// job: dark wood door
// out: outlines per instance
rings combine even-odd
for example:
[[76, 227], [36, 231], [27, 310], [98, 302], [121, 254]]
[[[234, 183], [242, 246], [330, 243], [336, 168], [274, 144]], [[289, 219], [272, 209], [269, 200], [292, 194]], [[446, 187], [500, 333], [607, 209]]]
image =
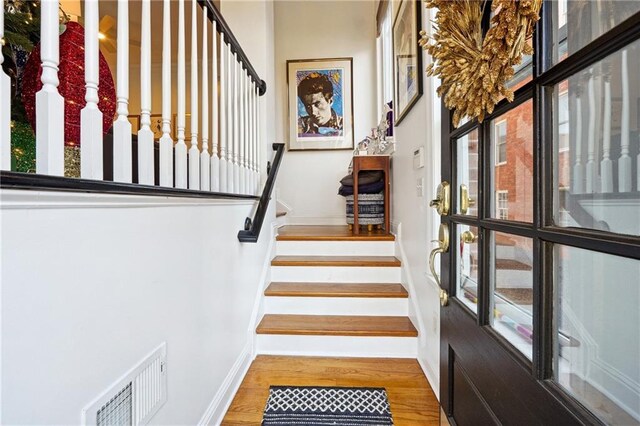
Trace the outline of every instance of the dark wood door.
[[442, 180], [450, 184], [450, 209], [441, 213], [442, 239], [448, 235], [448, 244], [441, 244], [439, 268], [442, 288], [448, 294], [448, 304], [441, 308], [440, 399], [451, 424], [466, 425], [512, 424], [517, 425], [640, 424], [640, 152], [640, 2], [618, 1], [600, 2], [544, 1], [542, 16], [531, 41], [536, 53], [517, 68], [512, 84], [516, 96], [512, 103], [503, 102], [481, 123], [471, 121], [454, 128], [450, 122], [451, 113], [443, 105]]

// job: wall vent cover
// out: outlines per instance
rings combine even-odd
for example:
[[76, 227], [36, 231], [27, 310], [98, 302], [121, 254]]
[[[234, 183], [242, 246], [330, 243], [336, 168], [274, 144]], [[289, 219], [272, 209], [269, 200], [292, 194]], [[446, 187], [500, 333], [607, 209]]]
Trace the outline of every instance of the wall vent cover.
[[86, 407], [82, 410], [82, 424], [95, 426], [130, 425], [134, 426], [147, 424], [165, 402], [167, 397], [166, 362], [166, 343], [163, 343], [141, 361]]

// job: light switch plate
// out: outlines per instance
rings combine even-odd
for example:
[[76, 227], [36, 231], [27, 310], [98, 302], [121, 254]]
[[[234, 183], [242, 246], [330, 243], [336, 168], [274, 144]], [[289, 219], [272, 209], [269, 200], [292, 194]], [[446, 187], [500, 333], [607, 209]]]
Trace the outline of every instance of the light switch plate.
[[413, 168], [417, 170], [424, 167], [425, 158], [424, 157], [424, 147], [419, 147], [418, 149], [414, 151], [413, 158]]
[[424, 178], [419, 178], [417, 179], [416, 188], [417, 193], [416, 191], [418, 197], [423, 197], [424, 193]]

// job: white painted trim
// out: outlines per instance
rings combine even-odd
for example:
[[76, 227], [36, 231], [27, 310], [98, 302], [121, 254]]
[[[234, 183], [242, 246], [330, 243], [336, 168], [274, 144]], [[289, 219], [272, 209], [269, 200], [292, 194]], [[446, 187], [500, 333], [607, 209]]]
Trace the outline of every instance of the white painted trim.
[[394, 231], [397, 253], [400, 257], [402, 273], [402, 282], [406, 284], [407, 289], [409, 293], [409, 298], [410, 302], [413, 307], [413, 311], [416, 315], [410, 315], [412, 321], [417, 325], [419, 342], [422, 346], [426, 346], [426, 328], [424, 324], [419, 306], [417, 302], [415, 287], [409, 268], [409, 263], [406, 254], [402, 245], [402, 223], [396, 223], [392, 228], [392, 232]]
[[340, 315], [379, 316], [408, 316], [408, 300], [405, 298], [381, 298], [359, 297], [354, 298], [330, 297], [288, 297], [273, 296], [264, 298], [264, 313], [269, 314], [312, 315]]
[[220, 425], [253, 360], [251, 353], [251, 343], [247, 342], [216, 393], [212, 401], [199, 421], [197, 425]]
[[395, 246], [394, 241], [278, 241], [276, 245], [276, 255], [318, 256], [395, 256]]
[[204, 199], [158, 196], [148, 196], [69, 192], [41, 191], [17, 190], [1, 189], [0, 194], [0, 209], [52, 209], [61, 208], [65, 209], [78, 208], [117, 208], [148, 207], [203, 206], [207, 207], [214, 206], [232, 206], [243, 205], [250, 206], [255, 204], [257, 200], [247, 199]]
[[259, 322], [263, 316], [265, 311], [264, 302], [264, 292], [271, 280], [271, 260], [274, 256], [276, 243], [275, 240], [277, 229], [280, 225], [277, 219], [271, 223], [269, 247], [266, 252], [258, 287], [254, 299], [254, 305], [247, 330], [248, 340], [251, 345], [251, 351], [252, 357], [255, 357], [257, 344], [256, 339], [256, 329]]
[[426, 377], [428, 382], [438, 401], [440, 402], [439, 385], [439, 381], [435, 379], [437, 376], [434, 371], [430, 367], [430, 366], [422, 361], [420, 357], [417, 357], [417, 360], [422, 370]]
[[335, 225], [337, 226], [342, 225], [346, 225], [346, 216], [329, 216], [325, 217], [307, 216], [298, 216], [287, 214], [287, 224], [292, 225]]
[[389, 267], [370, 267], [356, 266], [352, 267], [336, 266], [272, 266], [271, 271], [272, 280], [279, 282], [322, 282], [345, 283], [397, 283], [401, 282], [401, 267], [397, 266]]

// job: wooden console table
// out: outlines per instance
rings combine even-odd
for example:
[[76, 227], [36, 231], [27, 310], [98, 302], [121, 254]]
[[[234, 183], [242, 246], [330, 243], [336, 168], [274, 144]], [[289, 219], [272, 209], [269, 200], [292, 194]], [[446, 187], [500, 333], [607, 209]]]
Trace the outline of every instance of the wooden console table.
[[376, 155], [374, 156], [353, 156], [354, 196], [354, 215], [353, 234], [360, 234], [358, 214], [359, 216], [358, 195], [358, 175], [360, 171], [373, 170], [381, 170], [384, 174], [384, 230], [388, 235], [390, 232], [390, 155]]

